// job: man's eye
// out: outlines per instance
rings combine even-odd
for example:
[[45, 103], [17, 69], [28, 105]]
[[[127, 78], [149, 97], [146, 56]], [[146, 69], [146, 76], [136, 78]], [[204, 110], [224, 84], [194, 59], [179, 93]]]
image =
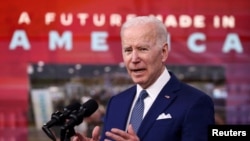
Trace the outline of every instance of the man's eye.
[[125, 49], [124, 52], [128, 52], [126, 53], [133, 51], [130, 49]]
[[140, 51], [146, 51], [148, 49], [146, 48], [139, 48]]

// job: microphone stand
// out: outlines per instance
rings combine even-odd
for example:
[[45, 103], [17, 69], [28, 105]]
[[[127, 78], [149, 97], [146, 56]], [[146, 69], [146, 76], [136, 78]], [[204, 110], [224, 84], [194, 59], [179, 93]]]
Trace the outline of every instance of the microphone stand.
[[70, 141], [70, 138], [74, 135], [76, 134], [74, 128], [74, 127], [67, 128], [63, 127], [61, 129], [60, 137], [60, 141]]
[[56, 141], [56, 139], [55, 135], [51, 132], [50, 127], [51, 127], [56, 124], [58, 127], [58, 125], [61, 126], [60, 137], [60, 141], [70, 141], [70, 138], [76, 134], [74, 127], [75, 125], [79, 125], [82, 121], [84, 117], [88, 117], [89, 116], [97, 110], [98, 106], [98, 104], [93, 100], [89, 100], [78, 109], [74, 110], [71, 106], [67, 108], [72, 110], [71, 111], [67, 110], [66, 109], [64, 113], [58, 112], [52, 114], [52, 120], [50, 121], [42, 127], [42, 128], [47, 135], [54, 141]]
[[64, 126], [61, 127], [61, 132], [60, 136], [61, 140], [59, 141], [70, 141], [70, 138], [74, 135], [76, 134], [74, 128], [74, 126], [81, 123], [83, 119], [83, 117], [86, 111], [86, 108], [83, 108], [78, 111], [73, 111], [72, 114], [70, 114], [69, 118], [70, 116], [71, 120], [67, 121]]
[[50, 129], [51, 128], [48, 128], [45, 124], [42, 128], [43, 130], [51, 140], [56, 141], [56, 137], [55, 136]]

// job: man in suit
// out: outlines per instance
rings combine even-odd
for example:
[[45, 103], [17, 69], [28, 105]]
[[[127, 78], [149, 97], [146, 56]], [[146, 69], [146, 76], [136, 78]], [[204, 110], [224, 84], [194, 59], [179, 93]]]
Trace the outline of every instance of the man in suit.
[[[207, 141], [208, 131], [208, 125], [215, 123], [214, 116], [214, 107], [212, 99], [208, 95], [197, 89], [178, 80], [173, 73], [167, 70], [165, 63], [167, 59], [169, 51], [167, 40], [167, 32], [166, 28], [162, 22], [156, 18], [151, 16], [140, 16], [131, 19], [124, 23], [121, 29], [121, 38], [123, 59], [128, 73], [131, 77], [135, 85], [112, 97], [107, 106], [103, 130], [100, 137], [100, 127], [94, 128], [91, 138], [80, 136], [77, 134], [73, 141], [95, 141], [99, 140], [130, 141]], [[147, 94], [146, 98], [142, 99], [144, 104], [141, 124], [137, 125], [140, 122], [131, 123], [133, 115], [133, 108], [136, 104], [139, 95], [142, 90], [146, 90]]]

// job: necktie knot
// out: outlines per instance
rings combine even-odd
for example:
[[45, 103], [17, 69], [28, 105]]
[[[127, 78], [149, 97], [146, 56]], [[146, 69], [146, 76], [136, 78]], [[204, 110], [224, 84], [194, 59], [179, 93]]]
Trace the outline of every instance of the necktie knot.
[[137, 99], [144, 100], [148, 95], [148, 94], [146, 90], [142, 90], [140, 93], [139, 98]]

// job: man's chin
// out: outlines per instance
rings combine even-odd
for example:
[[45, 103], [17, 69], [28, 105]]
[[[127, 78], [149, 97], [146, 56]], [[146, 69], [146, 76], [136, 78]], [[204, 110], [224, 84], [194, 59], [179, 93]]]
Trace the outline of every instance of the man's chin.
[[141, 84], [139, 83], [141, 82], [135, 79], [133, 79], [133, 82], [137, 84]]
[[136, 84], [138, 84], [142, 86], [144, 83], [145, 82], [141, 79], [133, 79], [133, 82]]

